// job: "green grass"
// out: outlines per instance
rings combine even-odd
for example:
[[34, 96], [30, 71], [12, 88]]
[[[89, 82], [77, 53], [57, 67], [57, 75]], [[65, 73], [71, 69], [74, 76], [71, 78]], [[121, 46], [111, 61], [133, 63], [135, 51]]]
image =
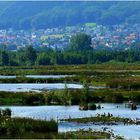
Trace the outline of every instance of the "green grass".
[[110, 138], [111, 135], [109, 133], [105, 132], [100, 132], [96, 131], [88, 130], [87, 131], [81, 130], [74, 132], [58, 133], [58, 124], [53, 120], [47, 121], [35, 120], [27, 118], [12, 118], [6, 117], [8, 118], [0, 118], [0, 138], [3, 139], [101, 139]]
[[136, 125], [140, 125], [140, 121], [139, 120], [136, 122], [133, 120], [129, 118], [113, 117], [112, 114], [98, 114], [99, 116], [92, 117], [78, 118], [74, 118], [64, 119], [60, 121], [70, 122], [83, 123], [89, 123], [101, 125], [101, 124], [106, 125], [118, 125], [123, 123], [125, 126], [125, 124], [129, 125], [127, 124], [131, 125], [135, 124]]
[[0, 95], [0, 105], [44, 105], [45, 103], [45, 97], [43, 93], [39, 93], [38, 95], [38, 93], [28, 92], [18, 92], [20, 93], [16, 92], [17, 93], [13, 92], [15, 93], [11, 92], [2, 92], [1, 90]]
[[115, 89], [98, 89], [94, 90], [90, 89], [87, 94], [84, 94], [84, 91], [81, 89], [66, 89], [62, 90], [55, 90], [38, 93], [32, 92], [19, 92], [15, 93], [11, 92], [0, 92], [0, 105], [43, 105], [78, 105], [82, 102], [90, 103], [91, 102], [98, 103], [98, 102], [117, 103], [122, 103], [125, 101], [133, 100], [139, 103], [140, 101], [140, 90], [133, 90]]
[[[27, 132], [29, 135], [29, 139], [31, 135], [32, 137], [30, 138], [35, 138], [37, 136], [36, 133], [39, 134], [40, 137], [42, 133], [43, 134], [47, 133], [48, 137], [49, 135], [49, 134], [53, 133], [57, 133], [58, 131], [58, 125], [54, 120], [46, 121], [36, 120], [25, 118], [12, 118], [6, 117], [8, 118], [3, 117], [5, 118], [0, 118], [0, 138], [24, 138], [24, 136], [26, 137]], [[28, 139], [28, 134], [27, 137]]]
[[[79, 104], [83, 99], [87, 98], [87, 103], [92, 102], [101, 102], [122, 103], [123, 101], [134, 100], [140, 102], [140, 76], [132, 76], [132, 74], [140, 74], [140, 63], [117, 63], [111, 62], [109, 63], [100, 64], [86, 65], [70, 65], [42, 66], [19, 67], [0, 67], [0, 74], [11, 75], [11, 74], [19, 76], [17, 78], [7, 79], [0, 79], [1, 84], [2, 83], [58, 83], [60, 82], [65, 83], [79, 83], [81, 84], [86, 83], [90, 86], [106, 86], [111, 88], [101, 89], [95, 90], [91, 89], [88, 91], [88, 95], [84, 95], [82, 90], [74, 89], [68, 89], [68, 94], [65, 94], [65, 90], [44, 91], [38, 94], [30, 92], [26, 93], [20, 93], [0, 92], [0, 105], [57, 105], [66, 105], [70, 104], [75, 105]], [[41, 75], [48, 74], [79, 74], [74, 77], [57, 78], [29, 78], [22, 76], [28, 74], [38, 74], [36, 75], [43, 74]]]
[[82, 123], [96, 123], [100, 122], [105, 123], [118, 122], [116, 123], [124, 122], [124, 119], [126, 118], [112, 117], [102, 115], [98, 117], [93, 117], [79, 118], [73, 118], [62, 120], [63, 121], [73, 122]]
[[45, 66], [29, 66], [31, 67], [23, 66], [18, 66], [14, 67], [14, 66], [0, 67], [0, 75], [25, 75], [32, 74], [34, 75], [39, 74], [43, 75], [48, 74], [57, 74], [55, 75], [64, 74], [71, 74], [90, 75], [104, 73], [121, 73], [126, 74], [126, 72], [129, 73], [140, 73], [140, 63], [103, 63], [101, 64], [94, 64], [76, 65], [63, 65]]
[[111, 137], [111, 135], [110, 134], [106, 132], [102, 132], [89, 130], [85, 131], [87, 130], [78, 130], [80, 131], [73, 132], [69, 132], [61, 134], [62, 137], [60, 138], [67, 139], [110, 139]]

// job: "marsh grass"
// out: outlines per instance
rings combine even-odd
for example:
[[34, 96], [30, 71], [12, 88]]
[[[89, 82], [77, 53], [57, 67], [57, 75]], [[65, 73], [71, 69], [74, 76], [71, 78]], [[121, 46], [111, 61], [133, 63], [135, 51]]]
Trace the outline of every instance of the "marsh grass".
[[101, 89], [93, 90], [91, 89], [89, 90], [87, 95], [83, 93], [83, 90], [79, 89], [66, 89], [68, 90], [62, 89], [64, 90], [58, 90], [48, 91], [40, 93], [30, 92], [22, 92], [18, 93], [8, 92], [0, 92], [0, 105], [31, 105], [29, 106], [38, 105], [78, 105], [82, 103], [83, 102], [87, 104], [90, 103], [97, 103], [101, 102], [114, 103], [120, 103], [127, 102], [130, 100], [136, 101], [138, 104], [140, 101], [140, 92], [139, 90], [133, 91], [128, 91], [121, 89], [116, 90], [114, 89]]
[[36, 133], [41, 134], [39, 135], [44, 134], [46, 133], [49, 134], [53, 132], [53, 133], [57, 133], [58, 131], [58, 124], [53, 120], [47, 121], [35, 120], [27, 118], [0, 118], [0, 137], [7, 138], [16, 138], [20, 137], [19, 138], [25, 134], [25, 136], [28, 132], [29, 134], [29, 138], [31, 134], [34, 139], [34, 134], [36, 137]]
[[27, 118], [2, 118], [4, 117], [0, 118], [0, 138], [3, 139], [93, 139], [110, 138], [111, 136], [112, 135], [106, 132], [101, 132], [89, 130], [79, 130], [75, 132], [74, 132], [58, 133], [58, 123], [53, 120], [47, 121], [35, 120]]
[[76, 65], [65, 65], [41, 66], [29, 66], [31, 67], [23, 66], [6, 66], [0, 67], [0, 75], [28, 75], [32, 74], [34, 75], [38, 74], [43, 75], [50, 74], [48, 75], [53, 74], [59, 75], [62, 74], [70, 74], [87, 75], [96, 75], [106, 73], [112, 73], [127, 74], [131, 74], [135, 73], [140, 74], [140, 63], [103, 63], [101, 64], [94, 64]]

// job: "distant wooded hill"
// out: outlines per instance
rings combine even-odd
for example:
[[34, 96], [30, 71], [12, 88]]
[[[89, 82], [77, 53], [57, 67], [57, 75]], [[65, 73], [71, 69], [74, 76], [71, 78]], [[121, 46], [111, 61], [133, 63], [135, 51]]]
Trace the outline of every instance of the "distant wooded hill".
[[36, 2], [29, 2], [25, 1], [19, 2], [0, 2], [0, 28], [7, 28], [12, 27], [16, 29], [24, 29], [39, 28], [54, 27], [65, 26], [69, 26], [86, 23], [87, 22], [95, 22], [100, 24], [107, 25], [118, 24], [126, 22], [132, 23], [136, 23], [140, 22], [140, 2], [126, 2], [122, 1], [118, 2], [119, 1], [111, 2], [100, 2], [95, 1], [91, 2], [81, 2], [59, 1], [52, 2], [48, 1]]

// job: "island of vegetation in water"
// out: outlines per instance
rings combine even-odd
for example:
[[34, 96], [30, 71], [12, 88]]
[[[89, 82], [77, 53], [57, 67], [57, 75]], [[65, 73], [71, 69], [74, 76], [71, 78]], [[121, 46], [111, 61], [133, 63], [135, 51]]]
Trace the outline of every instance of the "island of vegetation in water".
[[95, 125], [121, 125], [119, 124], [128, 125], [140, 125], [140, 119], [136, 118], [138, 119], [125, 118], [119, 117], [115, 117], [110, 113], [108, 111], [107, 115], [106, 113], [101, 114], [97, 113], [96, 116], [91, 117], [79, 118], [73, 118], [65, 119], [61, 119], [61, 121], [68, 122], [83, 123], [91, 123]]

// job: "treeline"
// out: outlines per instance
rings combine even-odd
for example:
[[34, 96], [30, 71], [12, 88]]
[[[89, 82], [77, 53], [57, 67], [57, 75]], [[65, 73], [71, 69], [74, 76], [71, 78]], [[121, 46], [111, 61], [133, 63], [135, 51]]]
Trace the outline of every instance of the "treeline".
[[127, 62], [133, 62], [140, 61], [140, 51], [133, 50], [121, 51], [96, 51], [94, 50], [81, 52], [69, 51], [59, 51], [49, 50], [45, 52], [38, 52], [34, 49], [31, 47], [27, 47], [26, 49], [20, 50], [16, 52], [10, 52], [6, 50], [0, 50], [0, 65], [3, 66], [21, 66], [40, 65], [53, 65], [60, 64], [58, 65], [67, 64], [95, 64], [102, 63], [110, 61], [114, 61]]

